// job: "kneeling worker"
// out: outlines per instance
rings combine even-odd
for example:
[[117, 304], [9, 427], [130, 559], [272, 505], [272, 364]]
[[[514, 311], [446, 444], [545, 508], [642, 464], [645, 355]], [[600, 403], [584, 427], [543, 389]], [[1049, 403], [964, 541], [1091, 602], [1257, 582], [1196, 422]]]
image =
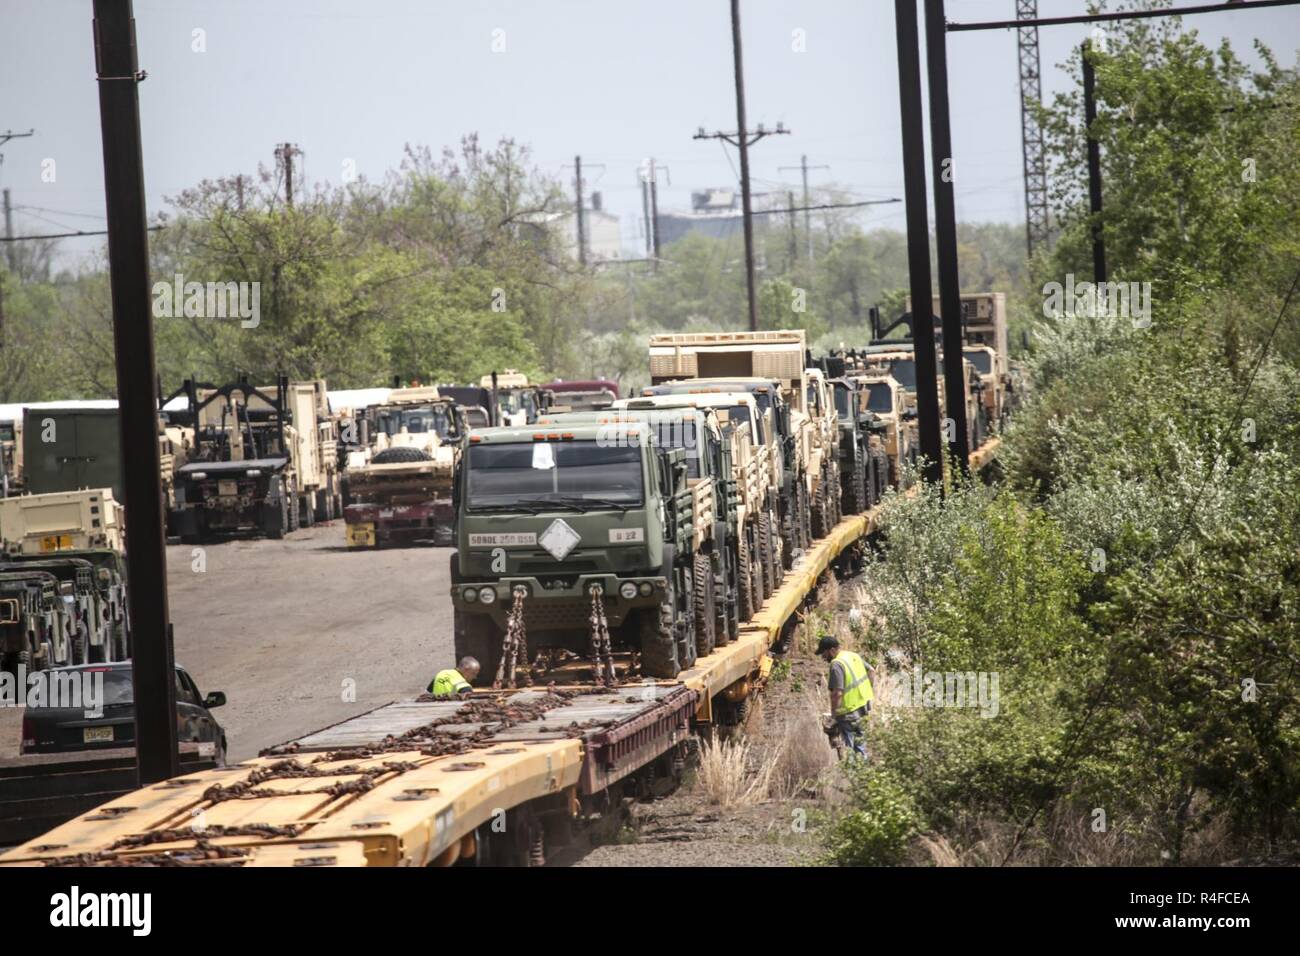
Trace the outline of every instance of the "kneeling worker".
[[838, 639], [830, 635], [825, 635], [820, 638], [816, 653], [831, 664], [828, 682], [834, 724], [828, 728], [828, 733], [837, 732], [844, 744], [850, 751], [863, 759], [867, 758], [862, 721], [867, 717], [874, 694], [869, 675], [875, 670], [854, 652], [840, 650]]
[[441, 670], [428, 685], [427, 691], [437, 698], [441, 699], [464, 698], [470, 696], [472, 692], [471, 684], [480, 671], [480, 664], [475, 658], [467, 656], [460, 659], [457, 668]]

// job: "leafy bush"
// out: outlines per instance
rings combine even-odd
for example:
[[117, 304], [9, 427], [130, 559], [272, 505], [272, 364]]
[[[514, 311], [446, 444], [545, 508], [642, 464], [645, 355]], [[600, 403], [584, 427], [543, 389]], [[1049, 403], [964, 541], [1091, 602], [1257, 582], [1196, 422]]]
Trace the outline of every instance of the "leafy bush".
[[827, 838], [827, 854], [829, 862], [842, 866], [869, 866], [894, 865], [903, 861], [911, 838], [918, 832], [919, 816], [908, 794], [889, 773], [867, 769], [855, 774], [854, 809], [838, 819], [830, 828]]

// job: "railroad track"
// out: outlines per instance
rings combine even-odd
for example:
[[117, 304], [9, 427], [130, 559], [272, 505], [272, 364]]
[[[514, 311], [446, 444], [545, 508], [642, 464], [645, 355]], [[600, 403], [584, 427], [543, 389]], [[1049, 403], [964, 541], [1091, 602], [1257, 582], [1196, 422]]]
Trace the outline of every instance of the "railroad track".
[[[477, 692], [467, 701], [404, 700], [388, 704], [269, 750], [238, 765], [188, 774], [134, 792], [96, 808], [0, 856], [0, 866], [119, 865], [276, 866], [426, 866], [470, 860], [486, 863], [542, 864], [549, 849], [569, 837], [575, 822], [604, 816], [621, 796], [643, 796], [679, 772], [689, 734], [724, 723], [730, 707], [761, 687], [771, 665], [769, 650], [786, 636], [825, 573], [877, 527], [878, 509], [845, 518], [797, 560], [782, 584], [734, 640], [670, 681], [628, 681], [610, 689], [567, 680], [564, 670], [543, 687]], [[971, 456], [972, 468], [984, 467], [996, 452], [996, 439]]]

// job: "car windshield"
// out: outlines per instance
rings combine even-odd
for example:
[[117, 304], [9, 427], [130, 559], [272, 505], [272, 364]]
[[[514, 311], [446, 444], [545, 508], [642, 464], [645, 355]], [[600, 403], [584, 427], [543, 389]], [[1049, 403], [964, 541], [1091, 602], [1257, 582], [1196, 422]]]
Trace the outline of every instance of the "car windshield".
[[981, 375], [991, 374], [992, 368], [991, 355], [986, 352], [978, 350], [973, 350], [964, 352], [965, 358], [972, 363]]
[[470, 510], [511, 506], [516, 502], [558, 502], [585, 499], [612, 502], [627, 506], [638, 506], [644, 501], [640, 446], [598, 442], [594, 440], [473, 445], [468, 449], [467, 500]]
[[376, 426], [377, 430], [391, 436], [399, 433], [404, 429], [410, 433], [436, 432], [441, 438], [455, 437], [457, 430], [455, 420], [448, 406], [441, 405], [388, 406], [380, 409], [376, 417]]

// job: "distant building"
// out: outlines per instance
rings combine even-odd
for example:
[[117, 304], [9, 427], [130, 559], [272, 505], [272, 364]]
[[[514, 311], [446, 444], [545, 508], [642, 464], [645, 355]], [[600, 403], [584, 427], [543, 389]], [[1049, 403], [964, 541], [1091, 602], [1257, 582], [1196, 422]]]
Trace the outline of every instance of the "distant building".
[[[591, 208], [584, 209], [583, 222], [588, 263], [621, 259], [623, 255], [620, 222], [618, 217], [603, 210], [602, 194], [594, 191], [591, 195]], [[530, 221], [534, 224], [555, 232], [560, 236], [567, 254], [574, 259], [578, 259], [578, 237], [577, 218], [573, 210], [562, 212], [547, 213], [532, 217]]]
[[[690, 212], [661, 212], [657, 218], [661, 247], [693, 233], [718, 238], [724, 238], [740, 234], [743, 229], [742, 194], [738, 189], [717, 188], [692, 192], [692, 208]], [[780, 207], [774, 194], [751, 193], [752, 208], [756, 212]], [[769, 216], [755, 217], [755, 228], [761, 228]]]

